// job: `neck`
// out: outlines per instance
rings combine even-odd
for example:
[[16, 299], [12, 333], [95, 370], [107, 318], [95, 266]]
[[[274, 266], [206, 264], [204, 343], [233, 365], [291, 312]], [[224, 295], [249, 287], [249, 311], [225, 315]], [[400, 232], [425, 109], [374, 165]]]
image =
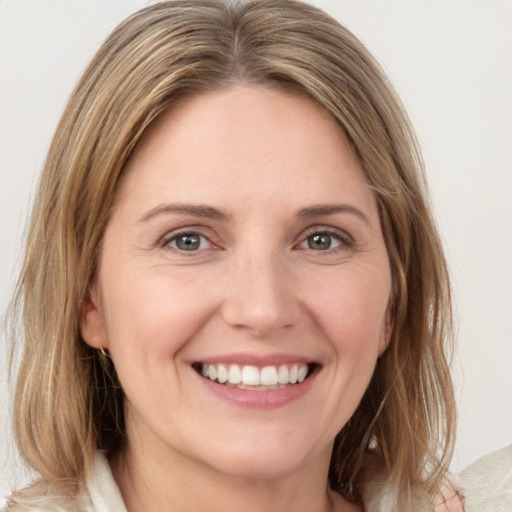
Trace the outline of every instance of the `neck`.
[[270, 478], [263, 477], [243, 478], [222, 473], [178, 453], [161, 453], [161, 457], [154, 457], [137, 449], [129, 444], [124, 451], [111, 462], [113, 472], [126, 505], [127, 512], [156, 511], [186, 512], [193, 510], [200, 512], [230, 512], [242, 510], [246, 512], [280, 512], [284, 510], [296, 512], [341, 512], [357, 510], [327, 488], [327, 471], [318, 471], [318, 465], [312, 464], [284, 475], [274, 475]]

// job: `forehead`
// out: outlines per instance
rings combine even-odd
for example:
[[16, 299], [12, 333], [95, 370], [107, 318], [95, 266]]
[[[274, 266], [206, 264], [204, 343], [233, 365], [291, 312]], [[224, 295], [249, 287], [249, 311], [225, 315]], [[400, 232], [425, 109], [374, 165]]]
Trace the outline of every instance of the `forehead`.
[[144, 196], [160, 196], [162, 201], [193, 200], [205, 203], [235, 196], [243, 201], [264, 200], [278, 195], [303, 201], [309, 196], [311, 200], [333, 202], [341, 199], [340, 195], [357, 193], [359, 201], [373, 200], [373, 195], [367, 185], [362, 167], [341, 129], [324, 110], [311, 100], [302, 96], [268, 88], [240, 85], [230, 89], [194, 96], [166, 112], [151, 125], [137, 145], [126, 167], [120, 196], [135, 195], [141, 200]]

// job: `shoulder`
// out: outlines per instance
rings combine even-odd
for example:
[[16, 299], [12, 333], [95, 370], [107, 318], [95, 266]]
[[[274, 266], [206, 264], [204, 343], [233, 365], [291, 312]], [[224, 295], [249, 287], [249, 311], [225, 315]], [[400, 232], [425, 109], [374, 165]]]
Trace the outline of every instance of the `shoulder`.
[[6, 509], [0, 512], [126, 512], [122, 498], [112, 475], [108, 461], [102, 453], [97, 453], [93, 465], [85, 483], [78, 492], [66, 492], [60, 487], [41, 480], [26, 488], [16, 492], [10, 497]]
[[508, 511], [512, 510], [512, 445], [482, 457], [462, 471], [461, 476], [466, 492], [466, 504], [468, 512], [492, 511], [495, 512]]
[[7, 507], [0, 512], [86, 512], [87, 509], [83, 507], [77, 498], [63, 496], [56, 494], [40, 495], [42, 494], [35, 494], [30, 491], [22, 490], [11, 497]]
[[80, 495], [76, 496], [67, 496], [59, 492], [42, 482], [38, 482], [28, 488], [19, 491], [11, 496], [6, 507], [0, 512], [88, 512], [92, 510], [84, 500], [84, 496]]
[[9, 497], [6, 506], [0, 512], [96, 512], [91, 506], [89, 494], [85, 488], [74, 492], [69, 488], [51, 483], [42, 479], [36, 481], [27, 487], [16, 491]]
[[453, 476], [449, 476], [445, 482], [435, 503], [435, 512], [464, 512], [464, 502], [465, 500], [463, 487], [459, 479]]

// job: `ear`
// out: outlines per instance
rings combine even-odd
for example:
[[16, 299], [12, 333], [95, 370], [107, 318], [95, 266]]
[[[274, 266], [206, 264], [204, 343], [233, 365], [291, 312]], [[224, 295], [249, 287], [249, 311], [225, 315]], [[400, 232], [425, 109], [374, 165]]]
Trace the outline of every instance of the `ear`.
[[107, 349], [109, 345], [106, 329], [105, 321], [100, 306], [99, 297], [95, 286], [92, 286], [87, 299], [84, 304], [82, 314], [80, 320], [80, 332], [83, 339], [89, 346], [98, 349], [102, 348]]
[[378, 356], [380, 357], [384, 354], [390, 342], [394, 326], [394, 316], [392, 310], [393, 309], [391, 301], [390, 301], [387, 306], [384, 319], [381, 327], [380, 338], [379, 336]]

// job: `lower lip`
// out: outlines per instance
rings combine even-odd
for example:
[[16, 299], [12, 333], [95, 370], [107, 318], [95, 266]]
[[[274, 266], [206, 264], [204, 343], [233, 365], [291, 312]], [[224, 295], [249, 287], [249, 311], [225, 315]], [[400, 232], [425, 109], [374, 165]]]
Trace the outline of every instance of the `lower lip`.
[[275, 409], [286, 405], [304, 396], [309, 390], [318, 372], [315, 372], [301, 383], [292, 385], [281, 389], [271, 390], [253, 390], [240, 389], [236, 387], [220, 384], [203, 377], [196, 373], [197, 376], [206, 387], [214, 394], [221, 399], [239, 407], [259, 409]]

